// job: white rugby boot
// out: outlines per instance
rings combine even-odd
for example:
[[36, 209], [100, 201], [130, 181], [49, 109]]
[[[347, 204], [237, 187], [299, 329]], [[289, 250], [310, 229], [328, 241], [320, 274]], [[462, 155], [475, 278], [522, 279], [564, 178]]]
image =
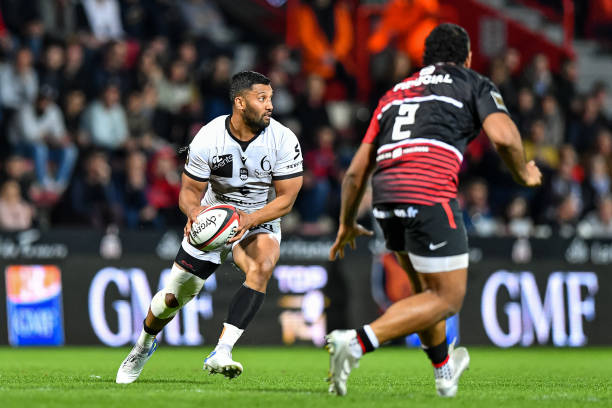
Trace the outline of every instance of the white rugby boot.
[[359, 366], [359, 361], [362, 356], [361, 349], [358, 342], [356, 330], [335, 330], [325, 336], [326, 342], [326, 348], [330, 355], [330, 366], [327, 380], [330, 384], [328, 389], [329, 393], [344, 396], [347, 392], [347, 380], [352, 369]]
[[128, 384], [137, 380], [143, 369], [146, 363], [157, 348], [158, 344], [156, 340], [154, 339], [150, 349], [146, 349], [136, 344], [121, 364], [118, 370], [116, 378], [116, 383], [121, 384]]
[[218, 346], [204, 359], [203, 369], [209, 372], [209, 374], [222, 374], [231, 379], [235, 378], [242, 374], [243, 370], [241, 363], [237, 362], [232, 359], [231, 349], [228, 347]]
[[470, 358], [466, 348], [464, 347], [460, 347], [454, 350], [454, 342], [449, 347], [449, 359], [447, 364], [442, 369], [439, 377], [435, 379], [435, 384], [438, 395], [442, 397], [454, 397], [457, 392], [459, 380], [462, 374], [469, 366]]

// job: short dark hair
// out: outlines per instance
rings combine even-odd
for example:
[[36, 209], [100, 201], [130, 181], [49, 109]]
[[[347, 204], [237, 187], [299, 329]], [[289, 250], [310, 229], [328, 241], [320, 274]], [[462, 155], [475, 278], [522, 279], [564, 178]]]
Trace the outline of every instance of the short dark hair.
[[257, 72], [251, 71], [243, 71], [233, 75], [231, 80], [230, 91], [229, 97], [233, 104], [234, 99], [245, 89], [251, 89], [252, 85], [258, 84], [269, 85], [272, 81], [264, 75]]
[[443, 23], [434, 28], [425, 40], [425, 49], [423, 59], [424, 65], [431, 65], [437, 63], [451, 62], [458, 64], [462, 64], [467, 60], [470, 48], [470, 42], [469, 37], [465, 29], [458, 25], [450, 23]]

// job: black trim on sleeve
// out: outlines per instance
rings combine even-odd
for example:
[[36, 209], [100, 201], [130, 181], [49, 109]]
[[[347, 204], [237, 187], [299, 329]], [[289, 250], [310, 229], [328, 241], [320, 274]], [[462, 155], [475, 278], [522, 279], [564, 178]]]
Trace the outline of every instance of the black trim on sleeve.
[[190, 173], [185, 169], [182, 171], [189, 177], [197, 181], [202, 182], [208, 182], [209, 179], [207, 178], [198, 177]]
[[301, 176], [303, 175], [303, 171], [299, 171], [301, 172], [290, 174], [277, 176], [273, 176], [272, 179], [273, 180], [282, 180], [289, 179]]

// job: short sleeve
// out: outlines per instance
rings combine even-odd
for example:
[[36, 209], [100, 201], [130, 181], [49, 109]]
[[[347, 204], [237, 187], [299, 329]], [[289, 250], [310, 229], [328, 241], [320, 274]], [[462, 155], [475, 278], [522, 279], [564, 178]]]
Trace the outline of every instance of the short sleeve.
[[485, 78], [481, 78], [476, 97], [476, 108], [481, 124], [487, 116], [493, 113], [502, 112], [507, 114], [508, 112], [507, 108], [499, 91], [495, 85], [489, 80]]
[[294, 133], [287, 129], [283, 136], [282, 142], [279, 150], [272, 176], [272, 180], [282, 180], [302, 176], [303, 172], [303, 159], [300, 145], [298, 140]]
[[195, 147], [193, 141], [188, 149], [187, 156], [184, 168], [184, 173], [189, 177], [197, 181], [203, 182], [207, 182], [210, 176], [210, 168], [208, 162], [208, 153], [203, 149], [199, 149]]

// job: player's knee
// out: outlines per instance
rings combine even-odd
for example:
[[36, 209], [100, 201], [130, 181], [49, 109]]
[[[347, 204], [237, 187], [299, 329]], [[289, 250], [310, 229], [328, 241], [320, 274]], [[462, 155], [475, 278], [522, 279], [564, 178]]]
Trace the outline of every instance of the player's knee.
[[166, 293], [165, 296], [164, 300], [167, 307], [171, 308], [175, 308], [179, 307], [179, 302], [173, 293]]
[[274, 263], [268, 259], [264, 259], [264, 260], [256, 262], [252, 264], [247, 272], [247, 274], [251, 280], [264, 284], [271, 278], [274, 268]]
[[154, 316], [159, 319], [167, 319], [173, 317], [179, 311], [180, 307], [180, 302], [173, 293], [167, 293], [164, 289], [155, 295], [152, 300], [150, 305], [151, 311]]
[[458, 287], [438, 293], [442, 299], [445, 305], [446, 311], [446, 316], [449, 317], [456, 314], [460, 311], [462, 306], [465, 293], [465, 288]]

